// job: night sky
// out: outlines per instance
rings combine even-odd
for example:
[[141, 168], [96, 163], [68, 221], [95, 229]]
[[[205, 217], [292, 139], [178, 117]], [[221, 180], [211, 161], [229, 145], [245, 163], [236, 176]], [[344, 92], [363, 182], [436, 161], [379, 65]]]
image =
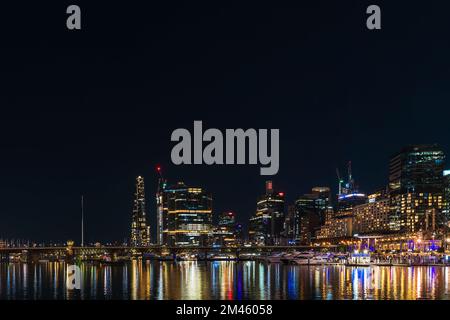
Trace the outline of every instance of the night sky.
[[[259, 176], [259, 166], [174, 166], [170, 159], [172, 131], [178, 128], [193, 130], [193, 120], [202, 120], [205, 128], [280, 128], [280, 172], [272, 178], [276, 189], [286, 192], [289, 202], [316, 186], [330, 186], [336, 191], [336, 166], [344, 173], [347, 161], [352, 160], [354, 176], [362, 191], [369, 192], [386, 184], [389, 157], [407, 144], [438, 143], [450, 154], [449, 128], [450, 110], [450, 32], [449, 5], [439, 1], [331, 1], [249, 2], [243, 7], [243, 1], [167, 2], [146, 6], [137, 1], [85, 3], [81, 1], [3, 5], [0, 20], [0, 238], [20, 238], [38, 240], [79, 240], [80, 195], [85, 194], [87, 241], [120, 241], [129, 236], [135, 176], [145, 177], [148, 213], [155, 239], [156, 214], [154, 197], [157, 183], [155, 165], [160, 164], [169, 182], [184, 181], [187, 185], [204, 187], [213, 194], [215, 212], [233, 210], [240, 221], [246, 223], [255, 210], [257, 197], [264, 191], [265, 176]], [[68, 4], [80, 4], [82, 11], [82, 31], [67, 31], [65, 24]], [[366, 7], [375, 3], [382, 8], [382, 31], [369, 31], [366, 27]]]

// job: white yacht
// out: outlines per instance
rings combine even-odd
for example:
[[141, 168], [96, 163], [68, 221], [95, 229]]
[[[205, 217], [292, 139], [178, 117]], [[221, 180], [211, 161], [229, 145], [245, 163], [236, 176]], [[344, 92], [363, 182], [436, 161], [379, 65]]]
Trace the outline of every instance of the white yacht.
[[321, 265], [325, 264], [329, 262], [329, 258], [328, 255], [317, 255], [310, 259], [309, 264], [312, 265]]
[[320, 265], [325, 264], [329, 262], [328, 255], [314, 255], [310, 253], [306, 253], [308, 254], [301, 254], [296, 256], [292, 261], [293, 264], [300, 265]]
[[281, 262], [281, 258], [285, 255], [282, 253], [274, 253], [276, 254], [269, 255], [264, 257], [264, 261], [270, 263], [279, 263]]
[[293, 252], [287, 253], [280, 257], [280, 261], [285, 264], [290, 264], [293, 259], [300, 253], [295, 251]]

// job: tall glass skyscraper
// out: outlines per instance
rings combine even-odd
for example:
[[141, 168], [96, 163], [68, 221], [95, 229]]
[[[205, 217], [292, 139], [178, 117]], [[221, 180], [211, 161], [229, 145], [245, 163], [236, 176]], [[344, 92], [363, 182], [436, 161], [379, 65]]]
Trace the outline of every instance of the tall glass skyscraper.
[[315, 239], [316, 233], [324, 223], [327, 210], [331, 204], [330, 201], [330, 189], [327, 187], [315, 187], [310, 194], [304, 194], [297, 199], [295, 203], [294, 226], [295, 242], [299, 244], [310, 244]]
[[265, 195], [261, 196], [258, 201], [257, 204], [256, 214], [250, 219], [249, 236], [250, 241], [259, 245], [265, 244], [266, 245], [278, 245], [282, 243], [282, 236], [284, 227], [285, 213], [284, 215], [285, 205], [285, 196], [283, 192], [274, 192], [272, 181], [266, 181], [266, 191]]
[[160, 204], [161, 202], [162, 240], [164, 245], [173, 246], [203, 246], [207, 245], [212, 235], [212, 196], [204, 191], [202, 188], [195, 188], [186, 186], [182, 181], [173, 186], [165, 187], [162, 191]]
[[150, 227], [147, 223], [146, 219], [145, 196], [144, 181], [143, 177], [139, 176], [136, 179], [136, 188], [134, 196], [131, 229], [131, 235], [130, 242], [131, 246], [147, 246], [151, 243], [150, 232]]
[[432, 230], [439, 224], [443, 222], [444, 218], [442, 214], [444, 190], [444, 174], [445, 156], [443, 151], [438, 145], [416, 145], [405, 148], [391, 158], [389, 166], [389, 186], [391, 202], [391, 213], [393, 221], [397, 221], [397, 225], [395, 229], [409, 233], [414, 232]]

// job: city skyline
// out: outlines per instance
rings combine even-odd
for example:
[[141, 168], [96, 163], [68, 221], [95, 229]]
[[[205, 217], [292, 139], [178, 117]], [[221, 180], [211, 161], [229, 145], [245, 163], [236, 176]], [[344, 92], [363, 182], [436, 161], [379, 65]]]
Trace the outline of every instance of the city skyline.
[[[123, 239], [122, 243], [128, 242], [133, 246], [145, 246], [151, 243], [158, 244], [158, 234], [157, 215], [158, 209], [156, 201], [147, 200], [156, 198], [149, 195], [144, 192], [144, 179], [141, 175], [134, 178], [136, 180], [132, 210], [130, 210], [129, 219], [132, 226], [131, 234], [139, 234], [140, 231], [133, 231], [133, 225], [137, 225], [139, 221], [143, 222], [143, 231], [144, 235], [139, 235], [141, 240], [134, 239], [131, 237], [124, 236], [118, 239], [109, 238], [103, 242], [107, 243], [120, 243]], [[339, 212], [339, 206], [337, 201], [340, 197], [341, 192], [346, 193], [361, 192], [359, 188], [359, 184], [355, 182], [353, 174], [350, 167], [349, 167], [348, 178], [346, 187], [351, 189], [345, 189], [344, 185], [345, 179], [340, 176], [339, 169], [337, 167], [337, 177], [333, 178], [335, 183], [338, 187], [333, 188], [333, 185], [327, 186], [318, 186], [320, 185], [311, 186], [312, 191], [320, 189], [328, 189], [326, 190], [319, 190], [318, 192], [327, 191], [327, 203], [335, 212]], [[220, 216], [226, 212], [232, 212], [236, 223], [244, 226], [245, 236], [241, 239], [251, 241], [251, 236], [248, 235], [251, 227], [252, 219], [258, 211], [257, 199], [263, 194], [262, 190], [253, 191], [260, 194], [254, 198], [255, 209], [249, 217], [237, 215], [235, 210], [231, 209], [223, 211], [216, 210], [213, 205], [211, 208], [211, 220], [209, 223], [213, 229]], [[272, 191], [272, 187], [273, 181], [265, 179], [264, 182], [266, 186], [266, 192], [278, 194], [283, 198], [282, 217], [284, 224], [284, 219], [288, 216], [289, 206], [296, 204], [301, 201], [302, 197], [311, 196], [307, 194], [291, 195], [287, 201], [289, 193], [284, 192]], [[371, 195], [374, 196], [381, 190], [385, 189], [387, 191], [392, 184], [389, 174], [384, 185], [372, 190], [364, 191], [365, 200], [360, 203], [367, 203], [367, 196]], [[158, 184], [164, 184], [164, 188], [170, 184], [167, 179], [163, 178], [164, 169], [158, 164], [154, 169]], [[51, 239], [56, 243], [65, 243], [66, 240], [77, 240], [79, 236], [81, 242], [81, 233], [64, 239]], [[38, 239], [22, 238], [13, 236], [9, 238], [17, 241], [30, 240], [38, 243], [46, 240]], [[181, 185], [182, 190], [188, 190], [188, 187], [178, 180], [171, 188], [176, 190]], [[430, 145], [423, 145], [426, 147], [434, 147], [441, 149], [439, 145], [434, 144]], [[97, 241], [88, 238], [84, 241], [92, 244]], [[220, 196], [212, 193], [211, 201], [214, 203], [215, 198]], [[390, 163], [396, 159], [395, 155], [401, 151], [397, 151], [391, 158]], [[148, 202], [152, 204], [147, 213], [146, 206]], [[443, 161], [442, 174], [447, 171]], [[400, 150], [407, 150], [413, 146], [405, 146]], [[194, 188], [193, 191], [196, 192], [202, 189]], [[149, 243], [146, 234], [150, 233]], [[142, 219], [136, 220], [136, 224], [132, 224], [135, 219]], [[321, 221], [321, 225], [324, 225], [325, 221]], [[288, 240], [287, 234], [283, 236]], [[445, 152], [442, 157], [445, 159]], [[351, 166], [350, 161], [347, 166]], [[147, 224], [146, 220], [151, 222]], [[7, 239], [9, 237], [0, 237]], [[300, 230], [295, 233], [299, 234]], [[165, 239], [162, 243], [166, 243]], [[155, 197], [158, 198], [158, 193]], [[277, 244], [280, 245], [279, 241]], [[311, 244], [309, 243], [302, 244]]]
[[[263, 192], [265, 179], [259, 175], [259, 166], [175, 166], [171, 164], [171, 133], [178, 128], [191, 128], [194, 120], [202, 121], [206, 128], [280, 128], [280, 170], [272, 180], [291, 202], [315, 186], [328, 186], [336, 193], [335, 168], [343, 168], [352, 160], [354, 174], [363, 191], [375, 190], [384, 184], [387, 178], [389, 157], [407, 144], [437, 143], [450, 155], [448, 121], [450, 117], [448, 83], [450, 45], [440, 30], [446, 30], [448, 22], [444, 3], [424, 10], [420, 4], [408, 3], [409, 17], [420, 14], [420, 23], [405, 17], [403, 4], [383, 3], [383, 28], [380, 32], [367, 30], [365, 23], [367, 4], [362, 3], [308, 3], [261, 5], [257, 10], [251, 5], [204, 7], [198, 3], [180, 10], [168, 4], [151, 4], [151, 9], [111, 8], [110, 15], [96, 14], [96, 4], [88, 3], [83, 8], [91, 18], [78, 34], [53, 27], [60, 24], [58, 11], [65, 17], [65, 7], [57, 8], [49, 4], [35, 4], [29, 12], [52, 12], [39, 29], [13, 14], [23, 10], [11, 3], [11, 15], [4, 18], [3, 38], [2, 101], [0, 179], [1, 207], [0, 237], [57, 240], [79, 237], [80, 196], [85, 195], [86, 242], [128, 239], [135, 178], [140, 175], [146, 179], [147, 213], [153, 231], [156, 227], [155, 199], [158, 176], [154, 169], [159, 163], [169, 181], [181, 180], [191, 185], [202, 186], [215, 195], [214, 210], [234, 212], [244, 223], [255, 212], [255, 199]], [[104, 28], [111, 17], [122, 23]], [[16, 26], [14, 36], [8, 32], [8, 24]]]

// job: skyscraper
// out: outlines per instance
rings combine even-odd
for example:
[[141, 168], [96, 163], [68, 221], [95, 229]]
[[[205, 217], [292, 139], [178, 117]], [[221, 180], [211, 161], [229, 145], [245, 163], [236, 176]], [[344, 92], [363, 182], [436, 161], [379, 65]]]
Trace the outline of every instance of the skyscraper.
[[285, 218], [284, 225], [283, 237], [286, 238], [288, 244], [296, 243], [295, 242], [295, 236], [296, 224], [295, 211], [296, 213], [295, 205], [289, 205], [287, 209], [287, 213]]
[[436, 145], [416, 145], [404, 148], [398, 153], [391, 158], [389, 166], [389, 185], [391, 204], [391, 211], [392, 218], [396, 218], [398, 225], [396, 229], [408, 233], [433, 229], [439, 224], [443, 223], [444, 218], [442, 214], [444, 190], [444, 178], [443, 174], [445, 162], [445, 157], [444, 153], [440, 147]]
[[178, 182], [176, 185], [164, 188], [162, 197], [163, 211], [163, 244], [171, 246], [200, 246], [207, 245], [212, 235], [212, 196], [204, 191], [202, 188], [195, 188], [186, 186], [183, 182]]
[[235, 214], [232, 212], [224, 212], [219, 215], [217, 225], [214, 229], [214, 244], [222, 246], [231, 246], [236, 244], [236, 234], [235, 229], [236, 225], [235, 218]]
[[330, 189], [327, 187], [315, 187], [310, 194], [305, 194], [299, 197], [295, 203], [295, 214], [294, 233], [296, 242], [300, 244], [310, 244], [315, 239], [316, 233], [324, 223], [327, 210], [330, 205]]
[[132, 214], [131, 233], [131, 240], [130, 242], [132, 246], [148, 246], [150, 243], [150, 226], [148, 226], [146, 219], [145, 198], [144, 181], [143, 177], [139, 176], [136, 179], [136, 190], [134, 196], [133, 210]]
[[284, 192], [274, 192], [272, 181], [266, 181], [266, 194], [262, 196], [258, 199], [256, 213], [250, 220], [249, 233], [250, 241], [257, 244], [276, 245], [281, 244], [285, 217], [284, 211], [285, 203]]
[[439, 146], [435, 145], [417, 145], [405, 147], [398, 153], [391, 158], [389, 165], [389, 185], [391, 193], [418, 193], [425, 192], [442, 193], [443, 174], [445, 162], [445, 154]]
[[159, 175], [158, 182], [158, 186], [156, 196], [156, 200], [157, 208], [156, 206], [157, 218], [157, 245], [163, 245], [167, 243], [165, 236], [164, 230], [167, 230], [168, 219], [167, 212], [167, 198], [165, 190], [167, 186], [167, 183], [162, 174], [161, 167], [157, 166], [157, 171]]

